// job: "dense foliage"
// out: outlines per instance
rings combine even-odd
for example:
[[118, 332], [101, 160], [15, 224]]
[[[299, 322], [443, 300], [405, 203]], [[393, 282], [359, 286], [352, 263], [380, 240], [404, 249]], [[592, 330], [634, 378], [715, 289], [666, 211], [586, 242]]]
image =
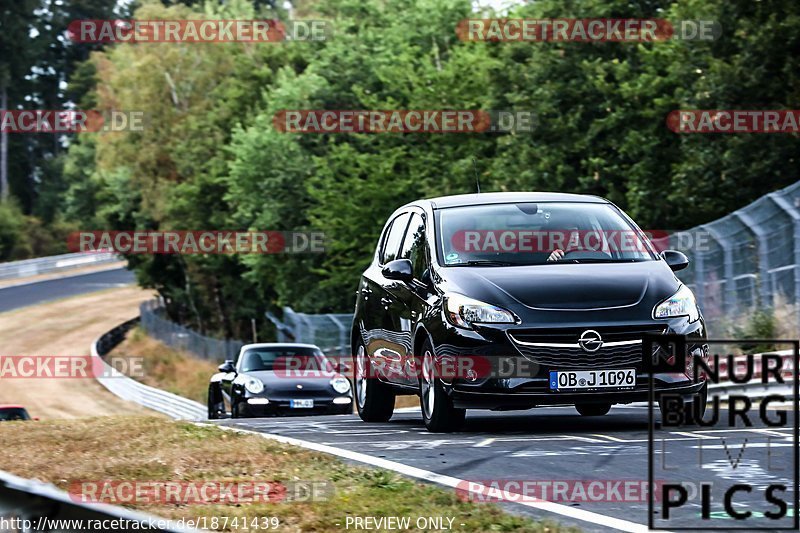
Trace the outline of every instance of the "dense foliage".
[[[270, 44], [123, 44], [99, 50], [74, 70], [73, 80], [87, 89], [79, 95], [84, 106], [144, 111], [150, 118], [145, 131], [83, 136], [73, 139], [56, 180], [57, 195], [47, 180], [30, 196], [48, 202], [47, 219], [74, 221], [86, 229], [199, 229], [322, 230], [327, 236], [327, 252], [319, 255], [157, 256], [131, 258], [141, 282], [166, 296], [172, 316], [209, 332], [247, 338], [250, 318], [287, 304], [306, 312], [349, 311], [359, 274], [369, 260], [382, 223], [397, 206], [419, 197], [474, 191], [473, 157], [476, 161], [483, 190], [543, 190], [599, 194], [621, 205], [645, 228], [681, 229], [712, 220], [798, 178], [795, 135], [678, 135], [665, 126], [666, 115], [674, 109], [798, 109], [800, 4], [794, 0], [755, 2], [748, 0], [540, 0], [516, 7], [513, 16], [711, 19], [720, 22], [724, 35], [714, 42], [672, 40], [652, 43], [488, 43], [460, 41], [454, 30], [460, 20], [475, 16], [470, 0], [311, 0], [296, 4], [295, 18], [333, 20], [334, 36], [325, 42]], [[482, 109], [534, 111], [539, 119], [533, 132], [498, 134], [293, 134], [276, 132], [271, 120], [278, 109]], [[269, 3], [246, 1], [168, 2], [139, 0], [134, 17], [142, 19], [288, 17]], [[0, 213], [0, 253], [5, 230]]]

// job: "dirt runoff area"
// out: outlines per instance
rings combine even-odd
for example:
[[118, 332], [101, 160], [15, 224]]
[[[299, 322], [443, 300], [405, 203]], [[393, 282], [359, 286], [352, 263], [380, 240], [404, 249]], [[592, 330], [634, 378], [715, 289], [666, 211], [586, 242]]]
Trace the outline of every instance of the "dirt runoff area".
[[[91, 344], [96, 338], [124, 321], [137, 316], [140, 303], [153, 297], [153, 292], [132, 286], [123, 288], [106, 290], [12, 311], [0, 313], [0, 357], [37, 356], [89, 356]], [[46, 419], [121, 414], [140, 414], [153, 413], [135, 404], [122, 400], [110, 393], [92, 377], [53, 378], [47, 377], [26, 378], [0, 377], [0, 404], [21, 404], [26, 407], [31, 416]]]

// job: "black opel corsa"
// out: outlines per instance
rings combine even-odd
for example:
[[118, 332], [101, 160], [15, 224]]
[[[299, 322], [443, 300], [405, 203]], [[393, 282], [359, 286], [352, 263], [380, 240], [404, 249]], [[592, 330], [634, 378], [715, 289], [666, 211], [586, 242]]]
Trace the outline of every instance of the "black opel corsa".
[[[605, 415], [613, 404], [647, 401], [650, 376], [643, 371], [642, 337], [646, 333], [671, 333], [686, 335], [691, 355], [707, 356], [705, 324], [692, 292], [672, 273], [689, 265], [685, 254], [670, 250], [660, 253], [630, 218], [612, 203], [598, 197], [553, 193], [483, 193], [415, 201], [395, 211], [385, 224], [371, 264], [360, 278], [351, 337], [357, 411], [365, 422], [387, 421], [392, 416], [396, 394], [419, 394], [425, 426], [431, 431], [453, 431], [464, 421], [466, 409], [526, 409], [541, 405], [573, 404], [582, 416]], [[702, 378], [693, 379], [690, 365], [684, 372], [653, 375], [657, 395], [667, 391], [704, 410], [707, 388]]]

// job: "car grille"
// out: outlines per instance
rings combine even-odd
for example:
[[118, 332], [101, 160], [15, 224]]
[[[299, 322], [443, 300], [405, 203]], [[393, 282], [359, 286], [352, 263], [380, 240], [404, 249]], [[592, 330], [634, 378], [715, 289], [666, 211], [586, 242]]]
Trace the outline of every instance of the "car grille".
[[[645, 333], [655, 334], [664, 333], [665, 329], [651, 325], [599, 327], [522, 329], [508, 331], [511, 342], [523, 356], [547, 370], [597, 369], [631, 367], [641, 370], [643, 364], [641, 339]], [[598, 350], [589, 354], [578, 345], [579, 338], [589, 328], [601, 334], [604, 345]], [[609, 347], [608, 343], [626, 343]]]

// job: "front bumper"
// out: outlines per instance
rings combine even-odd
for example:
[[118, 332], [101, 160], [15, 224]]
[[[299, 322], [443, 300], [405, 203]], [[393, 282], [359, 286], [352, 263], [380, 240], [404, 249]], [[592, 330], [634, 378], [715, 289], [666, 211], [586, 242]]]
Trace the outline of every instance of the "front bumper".
[[249, 417], [290, 416], [294, 416], [351, 414], [353, 410], [352, 398], [348, 404], [334, 404], [332, 400], [315, 400], [314, 407], [308, 408], [292, 408], [289, 400], [270, 400], [270, 404], [259, 404], [253, 405], [243, 401], [240, 405], [240, 412], [242, 416]]
[[[646, 401], [650, 398], [647, 383], [637, 385], [634, 389], [616, 391], [602, 390], [575, 392], [560, 392], [543, 389], [539, 392], [531, 391], [522, 385], [521, 390], [509, 389], [500, 391], [482, 387], [471, 388], [458, 385], [449, 387], [449, 393], [455, 407], [460, 408], [504, 410], [519, 409], [528, 409], [536, 406], [604, 403], [621, 404]], [[663, 382], [656, 374], [655, 389], [656, 400], [662, 393], [679, 394], [688, 400], [702, 389], [704, 382], [694, 383], [690, 380], [671, 383]], [[641, 376], [636, 380], [647, 381], [649, 377]]]
[[[651, 375], [644, 371], [644, 356], [641, 343], [637, 345], [628, 340], [610, 344], [608, 349], [591, 354], [564, 347], [542, 346], [538, 343], [519, 344], [519, 329], [504, 329], [482, 328], [474, 330], [449, 330], [436, 346], [436, 357], [445, 368], [459, 368], [459, 360], [472, 357], [483, 370], [467, 375], [461, 371], [441, 379], [456, 408], [489, 409], [524, 409], [544, 405], [607, 403], [620, 404], [649, 400], [649, 386], [652, 378], [657, 399], [662, 393], [681, 394], [688, 400], [702, 389], [704, 382], [694, 380], [690, 364], [684, 373], [659, 374]], [[599, 389], [582, 391], [566, 390], [550, 390], [550, 371], [631, 369], [635, 370], [636, 382], [633, 388], [625, 390]], [[687, 336], [689, 354], [706, 357], [707, 353], [705, 326], [702, 320], [690, 324], [682, 319], [668, 322], [639, 323], [636, 327], [659, 333], [675, 333]], [[604, 328], [616, 335], [625, 335], [626, 325], [615, 324]]]

